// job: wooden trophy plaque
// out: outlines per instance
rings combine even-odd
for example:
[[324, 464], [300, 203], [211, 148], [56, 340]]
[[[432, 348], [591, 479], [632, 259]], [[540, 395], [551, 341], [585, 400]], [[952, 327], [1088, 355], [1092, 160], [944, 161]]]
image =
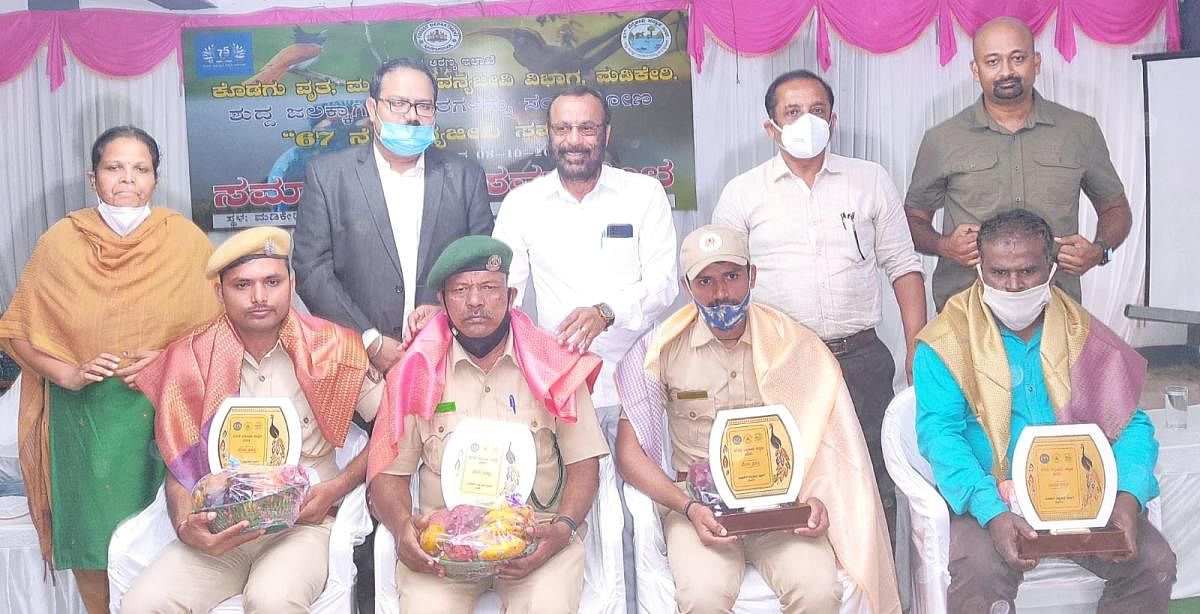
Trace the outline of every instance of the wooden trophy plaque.
[[299, 464], [303, 436], [297, 411], [291, 399], [284, 397], [229, 397], [221, 404], [210, 424], [208, 438], [208, 459], [210, 472], [217, 473], [231, 465], [235, 460], [239, 465], [272, 467]]
[[725, 410], [718, 412], [710, 434], [709, 457], [712, 479], [722, 502], [715, 514], [729, 536], [796, 528], [806, 525], [811, 511], [810, 506], [796, 504], [803, 478], [803, 457], [800, 450], [799, 429], [790, 411], [782, 405], [766, 406]]
[[1024, 558], [1034, 558], [1107, 554], [1126, 554], [1132, 551], [1132, 544], [1127, 543], [1125, 533], [1109, 524], [1117, 493], [1117, 476], [1115, 459], [1110, 444], [1099, 427], [1093, 424], [1025, 426], [1015, 448], [1013, 469], [1017, 503], [1025, 519], [1038, 534], [1036, 539], [1019, 538], [1018, 553]]

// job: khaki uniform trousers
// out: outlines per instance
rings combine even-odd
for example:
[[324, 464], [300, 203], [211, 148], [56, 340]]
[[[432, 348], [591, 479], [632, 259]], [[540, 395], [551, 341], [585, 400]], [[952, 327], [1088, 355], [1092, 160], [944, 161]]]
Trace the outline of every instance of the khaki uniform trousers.
[[171, 543], [154, 562], [140, 574], [121, 603], [121, 613], [144, 614], [207, 612], [226, 599], [242, 593], [245, 613], [281, 614], [286, 613], [306, 613], [323, 591], [327, 576], [330, 529], [334, 520], [329, 516], [322, 525], [297, 525], [280, 532], [266, 535], [239, 546], [219, 557], [209, 556], [177, 540]]
[[582, 541], [586, 525], [581, 525], [578, 536], [538, 568], [521, 580], [484, 579], [476, 581], [454, 581], [430, 574], [411, 571], [401, 562], [396, 562], [396, 578], [401, 613], [471, 614], [480, 596], [489, 589], [496, 591], [503, 604], [503, 611], [507, 614], [570, 614], [578, 611], [583, 588], [585, 549]]
[[810, 538], [783, 531], [746, 535], [738, 543], [717, 547], [707, 547], [701, 542], [692, 523], [680, 513], [658, 505], [662, 520], [669, 565], [675, 584], [675, 595], [678, 611], [683, 614], [698, 613], [731, 613], [740, 591], [747, 561], [752, 564], [778, 598], [785, 614], [837, 613], [841, 605], [842, 587], [837, 575], [837, 561], [827, 537]]

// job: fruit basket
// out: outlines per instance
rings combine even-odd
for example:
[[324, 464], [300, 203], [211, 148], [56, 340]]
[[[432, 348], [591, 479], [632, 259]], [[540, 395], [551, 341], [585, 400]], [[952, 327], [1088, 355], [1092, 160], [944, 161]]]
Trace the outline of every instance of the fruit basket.
[[420, 537], [421, 548], [439, 561], [445, 570], [446, 577], [455, 580], [474, 580], [497, 575], [505, 562], [531, 553], [536, 547], [533, 537], [535, 522], [532, 509], [525, 505], [506, 502], [490, 507], [462, 504], [432, 513]]
[[193, 490], [193, 506], [196, 511], [211, 512], [217, 514], [208, 527], [215, 534], [243, 521], [250, 523], [244, 531], [264, 529], [269, 533], [278, 531], [293, 525], [298, 517], [310, 485], [306, 471], [295, 464], [278, 467], [260, 467], [243, 465], [206, 476], [199, 481]]

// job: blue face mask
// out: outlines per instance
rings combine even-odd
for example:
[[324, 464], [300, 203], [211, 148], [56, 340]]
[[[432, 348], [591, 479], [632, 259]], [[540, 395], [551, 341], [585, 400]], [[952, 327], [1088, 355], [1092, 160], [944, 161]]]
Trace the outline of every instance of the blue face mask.
[[381, 121], [381, 129], [377, 137], [382, 144], [391, 152], [399, 156], [410, 157], [420, 155], [434, 142], [434, 127], [430, 125], [413, 125]]
[[707, 324], [718, 331], [725, 332], [737, 327], [746, 317], [750, 300], [749, 292], [739, 305], [719, 305], [711, 307], [703, 305], [693, 298], [694, 302]]

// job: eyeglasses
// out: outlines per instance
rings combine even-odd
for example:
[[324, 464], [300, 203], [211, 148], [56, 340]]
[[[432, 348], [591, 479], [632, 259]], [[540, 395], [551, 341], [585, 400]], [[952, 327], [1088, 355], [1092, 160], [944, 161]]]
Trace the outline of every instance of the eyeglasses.
[[573, 130], [577, 130], [582, 136], [591, 137], [597, 136], [606, 125], [593, 123], [571, 124], [563, 122], [550, 125], [550, 130], [553, 135], [557, 137], [564, 137], [569, 135]]
[[432, 102], [415, 102], [401, 98], [393, 98], [389, 99], [376, 99], [383, 103], [387, 104], [391, 112], [397, 115], [406, 115], [410, 109], [415, 108], [417, 116], [430, 117], [434, 116], [435, 104]]

